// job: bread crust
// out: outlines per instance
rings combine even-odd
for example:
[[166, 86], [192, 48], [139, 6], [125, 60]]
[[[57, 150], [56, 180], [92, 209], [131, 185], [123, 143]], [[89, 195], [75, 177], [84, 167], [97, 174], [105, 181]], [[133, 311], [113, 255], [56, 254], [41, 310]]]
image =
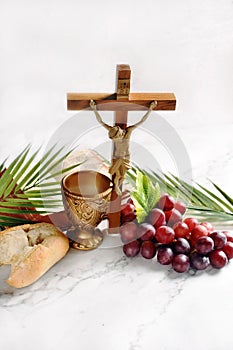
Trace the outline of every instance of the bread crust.
[[0, 259], [0, 264], [11, 264], [11, 272], [9, 277], [6, 282], [10, 285], [16, 288], [20, 288], [25, 287], [33, 283], [37, 280], [55, 264], [64, 257], [69, 249], [69, 241], [67, 237], [52, 224], [44, 223], [38, 223], [36, 224], [29, 224], [13, 227], [0, 232], [0, 247], [1, 245], [1, 239], [6, 238], [4, 248], [9, 242], [9, 250], [12, 241], [16, 236], [18, 231], [22, 236], [22, 230], [24, 231], [27, 238], [27, 246], [21, 247], [17, 253], [13, 252], [10, 260], [2, 262]]

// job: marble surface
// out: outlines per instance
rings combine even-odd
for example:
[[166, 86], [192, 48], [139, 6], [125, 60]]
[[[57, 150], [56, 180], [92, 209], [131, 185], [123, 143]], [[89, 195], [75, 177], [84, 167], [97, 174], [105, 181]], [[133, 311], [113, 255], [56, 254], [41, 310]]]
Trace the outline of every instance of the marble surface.
[[[1, 267], [0, 272], [0, 348], [5, 350], [22, 349], [41, 349], [55, 350], [70, 349], [90, 350], [95, 349], [113, 349], [141, 350], [155, 348], [162, 350], [171, 350], [191, 349], [208, 350], [230, 349], [232, 345], [231, 328], [233, 308], [232, 298], [233, 292], [233, 265], [231, 261], [224, 269], [218, 271], [213, 269], [194, 275], [189, 273], [177, 274], [168, 267], [162, 267], [154, 259], [148, 261], [139, 256], [130, 260], [123, 255], [121, 247], [107, 248], [100, 247], [95, 250], [87, 252], [79, 252], [71, 249], [63, 260], [58, 263], [39, 280], [31, 286], [17, 290], [6, 285], [3, 280], [9, 272], [9, 267]], [[233, 125], [229, 124], [207, 129], [209, 137], [220, 142], [212, 142], [210, 149], [205, 141], [206, 129], [198, 130], [177, 130], [188, 150], [196, 178], [205, 182], [208, 177], [225, 184], [225, 188], [232, 193], [231, 175], [232, 171], [232, 141]], [[198, 136], [199, 143], [194, 149], [193, 142]]]

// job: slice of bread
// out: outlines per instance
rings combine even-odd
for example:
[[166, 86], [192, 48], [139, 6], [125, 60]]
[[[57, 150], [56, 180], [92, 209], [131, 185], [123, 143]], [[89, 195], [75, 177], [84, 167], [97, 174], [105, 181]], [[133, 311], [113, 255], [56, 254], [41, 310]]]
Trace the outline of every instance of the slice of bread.
[[67, 237], [52, 224], [42, 223], [36, 224], [29, 224], [13, 227], [0, 232], [0, 265], [11, 264], [11, 274], [6, 282], [13, 287], [20, 288], [27, 286], [33, 283], [37, 280], [57, 262], [65, 256], [69, 248], [69, 241]]

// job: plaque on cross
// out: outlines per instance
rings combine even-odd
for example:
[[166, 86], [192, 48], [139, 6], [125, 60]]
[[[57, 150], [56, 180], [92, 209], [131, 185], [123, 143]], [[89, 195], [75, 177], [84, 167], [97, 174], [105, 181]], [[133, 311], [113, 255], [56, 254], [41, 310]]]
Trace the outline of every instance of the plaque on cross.
[[[121, 190], [126, 171], [130, 168], [130, 155], [129, 151], [130, 141], [130, 137], [133, 130], [147, 119], [152, 110], [175, 110], [176, 104], [176, 99], [174, 93], [130, 93], [130, 84], [131, 70], [129, 65], [123, 64], [117, 65], [116, 78], [116, 93], [67, 93], [67, 106], [68, 110], [93, 110], [96, 116], [98, 122], [108, 130], [108, 134], [113, 143], [112, 160], [109, 172], [112, 176], [112, 180], [114, 185], [111, 197], [110, 208], [108, 216], [109, 222], [109, 233], [119, 233], [120, 221], [121, 197]], [[128, 111], [141, 111], [146, 111], [146, 113], [138, 123], [128, 126], [127, 121]], [[104, 123], [100, 115], [100, 111], [108, 111], [115, 111], [115, 118], [113, 127]]]

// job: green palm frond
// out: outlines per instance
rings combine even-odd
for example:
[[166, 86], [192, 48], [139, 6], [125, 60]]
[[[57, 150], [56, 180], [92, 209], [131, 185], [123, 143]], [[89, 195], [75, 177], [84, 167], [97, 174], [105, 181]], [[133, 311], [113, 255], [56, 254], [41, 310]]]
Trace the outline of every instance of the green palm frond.
[[39, 148], [30, 156], [31, 147], [29, 144], [11, 163], [7, 165], [7, 159], [0, 166], [0, 226], [11, 226], [22, 223], [30, 222], [33, 214], [48, 214], [57, 210], [57, 208], [62, 207], [61, 190], [60, 182], [61, 178], [64, 174], [78, 166], [80, 164], [75, 164], [66, 168], [62, 169], [62, 162], [73, 150], [64, 153], [64, 146], [55, 151], [56, 145], [52, 146], [40, 159], [39, 156], [41, 148]]
[[233, 225], [233, 199], [217, 185], [211, 181], [215, 191], [215, 193], [203, 186], [197, 183], [190, 184], [180, 179], [176, 176], [172, 174], [159, 174], [153, 171], [146, 171], [132, 166], [127, 175], [127, 180], [134, 188], [136, 184], [136, 172], [139, 170], [149, 178], [153, 183], [158, 183], [162, 192], [167, 192], [175, 198], [180, 200], [186, 203], [188, 209], [186, 215], [197, 217], [200, 221], [221, 222], [221, 225]]

